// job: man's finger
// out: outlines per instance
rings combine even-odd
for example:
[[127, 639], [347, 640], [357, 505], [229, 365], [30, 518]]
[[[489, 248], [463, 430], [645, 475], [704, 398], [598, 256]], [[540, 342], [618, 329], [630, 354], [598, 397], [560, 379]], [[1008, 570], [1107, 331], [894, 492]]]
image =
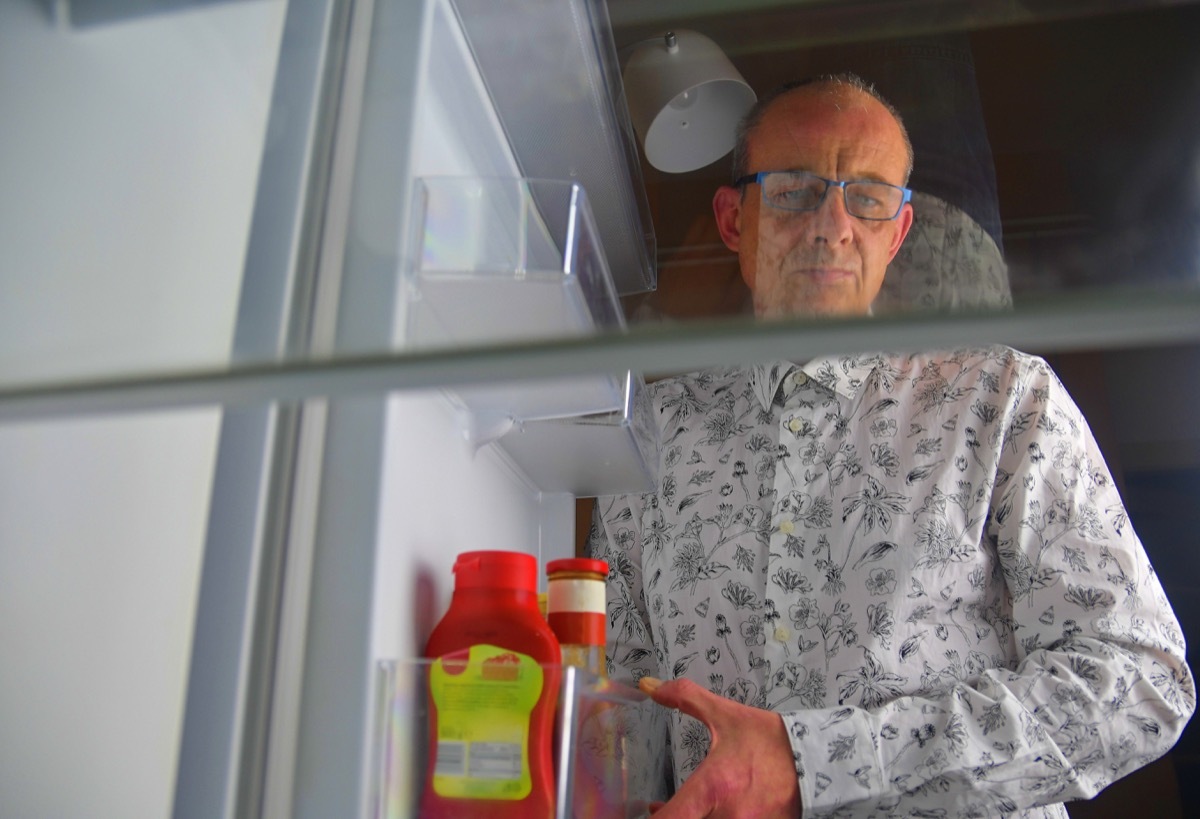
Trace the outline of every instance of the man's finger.
[[682, 709], [683, 704], [699, 703], [719, 701], [718, 697], [689, 679], [678, 679], [667, 681], [660, 680], [649, 676], [643, 676], [639, 682], [639, 688], [644, 692], [651, 695], [656, 702], [669, 707]]
[[663, 706], [676, 709], [704, 723], [715, 739], [721, 724], [721, 716], [727, 712], [729, 701], [715, 694], [691, 680], [679, 679], [664, 681], [649, 677], [643, 677], [639, 683], [641, 690], [651, 696], [654, 701]]

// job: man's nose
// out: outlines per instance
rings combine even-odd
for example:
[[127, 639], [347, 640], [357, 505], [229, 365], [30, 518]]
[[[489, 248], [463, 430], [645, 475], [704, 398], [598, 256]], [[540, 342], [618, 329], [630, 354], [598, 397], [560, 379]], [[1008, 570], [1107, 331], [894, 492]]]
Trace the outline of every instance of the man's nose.
[[853, 217], [847, 211], [845, 201], [845, 188], [830, 186], [821, 202], [813, 213], [811, 225], [813, 241], [823, 241], [829, 244], [837, 244], [850, 241], [852, 234]]

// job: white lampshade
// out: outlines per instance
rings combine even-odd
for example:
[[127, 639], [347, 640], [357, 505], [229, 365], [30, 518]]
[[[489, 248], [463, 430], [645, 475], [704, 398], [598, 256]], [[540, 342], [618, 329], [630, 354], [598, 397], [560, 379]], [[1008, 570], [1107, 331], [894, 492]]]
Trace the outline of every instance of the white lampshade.
[[633, 125], [643, 145], [646, 157], [652, 166], [664, 172], [679, 173], [695, 170], [719, 159], [734, 147], [736, 124], [755, 102], [756, 95], [719, 47], [707, 37], [695, 31], [679, 30], [635, 46], [622, 73], [625, 93]]

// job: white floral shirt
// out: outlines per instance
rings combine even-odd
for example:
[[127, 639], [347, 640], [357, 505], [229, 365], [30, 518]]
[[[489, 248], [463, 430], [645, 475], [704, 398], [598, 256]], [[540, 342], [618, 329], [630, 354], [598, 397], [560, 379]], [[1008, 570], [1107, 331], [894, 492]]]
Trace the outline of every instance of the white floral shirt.
[[[984, 349], [910, 355], [875, 354], [707, 372], [656, 382], [649, 391], [662, 439], [657, 492], [598, 499], [589, 550], [608, 561], [609, 673], [616, 679], [687, 677], [726, 697], [781, 713], [792, 742], [805, 816], [906, 817], [1066, 816], [1060, 802], [1092, 796], [1115, 779], [1167, 752], [1194, 710], [1194, 682], [1184, 660], [1184, 638], [1083, 417], [1044, 361], [1001, 346]], [[668, 721], [676, 787], [707, 753], [708, 735], [701, 723], [673, 711]]]

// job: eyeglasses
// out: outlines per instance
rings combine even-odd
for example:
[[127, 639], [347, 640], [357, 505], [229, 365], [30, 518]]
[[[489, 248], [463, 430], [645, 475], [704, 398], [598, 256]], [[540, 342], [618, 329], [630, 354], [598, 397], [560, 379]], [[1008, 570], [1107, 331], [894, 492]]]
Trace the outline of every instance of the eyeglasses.
[[910, 201], [912, 194], [910, 189], [874, 181], [843, 181], [827, 179], [802, 171], [764, 171], [742, 177], [734, 182], [734, 187], [741, 187], [752, 182], [761, 185], [764, 203], [774, 208], [791, 211], [812, 211], [820, 207], [830, 187], [842, 188], [846, 210], [851, 215], [864, 220], [891, 220], [897, 218], [904, 204]]

